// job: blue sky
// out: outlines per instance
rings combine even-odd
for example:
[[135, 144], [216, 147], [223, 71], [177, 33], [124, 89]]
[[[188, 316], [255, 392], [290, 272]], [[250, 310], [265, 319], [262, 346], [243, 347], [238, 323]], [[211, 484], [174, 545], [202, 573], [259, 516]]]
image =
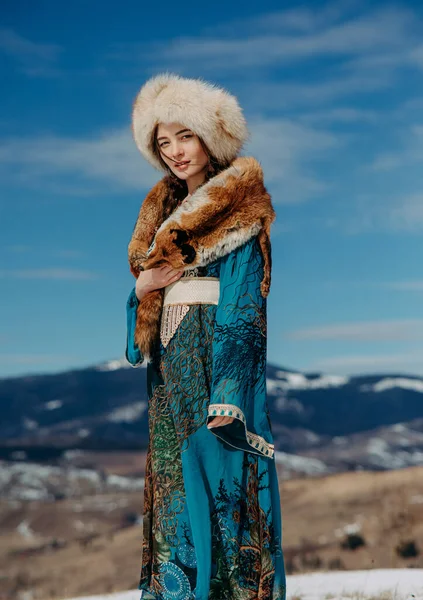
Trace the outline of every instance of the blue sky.
[[239, 98], [250, 126], [251, 140], [244, 153], [260, 159], [277, 214], [273, 230], [273, 281], [268, 303], [268, 360], [290, 368], [339, 374], [384, 373], [423, 374], [423, 9], [417, 2], [399, 3], [347, 1], [323, 3], [245, 2], [241, 5], [217, 1], [206, 7], [198, 3], [122, 3], [59, 3], [48, 0], [37, 3], [37, 11], [26, 2], [9, 3], [3, 8], [0, 35], [0, 66], [2, 83], [0, 126], [0, 176], [2, 181], [0, 216], [0, 376], [65, 370], [123, 356], [125, 343], [125, 302], [134, 282], [127, 265], [127, 246], [143, 196], [161, 175], [143, 160], [130, 136], [130, 116], [133, 99], [146, 78], [163, 71], [204, 78], [226, 87]]

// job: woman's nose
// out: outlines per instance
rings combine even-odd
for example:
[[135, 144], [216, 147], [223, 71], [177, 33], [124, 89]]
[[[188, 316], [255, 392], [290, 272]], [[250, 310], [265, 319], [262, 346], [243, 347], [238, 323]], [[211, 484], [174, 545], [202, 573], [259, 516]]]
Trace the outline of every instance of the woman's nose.
[[183, 149], [179, 142], [176, 142], [172, 147], [172, 156], [175, 158], [180, 158], [183, 153]]

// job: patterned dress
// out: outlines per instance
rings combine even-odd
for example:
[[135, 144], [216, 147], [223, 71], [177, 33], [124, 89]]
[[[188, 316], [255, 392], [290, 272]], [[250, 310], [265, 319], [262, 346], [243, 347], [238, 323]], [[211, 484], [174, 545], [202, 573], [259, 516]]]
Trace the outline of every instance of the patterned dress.
[[[183, 276], [219, 277], [220, 289], [218, 304], [193, 304], [186, 308], [173, 335], [165, 340], [160, 339], [147, 369], [149, 436], [145, 481], [141, 577], [139, 585], [142, 599], [185, 600], [286, 600], [284, 560], [281, 545], [281, 512], [277, 473], [273, 456], [273, 441], [266, 396], [266, 300], [260, 294], [260, 284], [263, 274], [263, 261], [258, 240], [254, 237], [225, 256], [206, 266], [186, 271]], [[127, 322], [128, 328], [126, 357], [133, 366], [139, 366], [144, 360], [134, 341], [137, 301], [134, 287], [127, 302]], [[206, 427], [215, 415], [235, 416], [233, 423], [212, 429]]]

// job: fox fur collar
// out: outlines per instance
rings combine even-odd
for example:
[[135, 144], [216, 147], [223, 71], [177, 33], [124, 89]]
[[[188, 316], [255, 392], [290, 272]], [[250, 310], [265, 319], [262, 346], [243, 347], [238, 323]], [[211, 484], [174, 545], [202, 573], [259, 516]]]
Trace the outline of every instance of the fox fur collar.
[[[227, 254], [253, 237], [257, 235], [264, 260], [264, 275], [261, 284], [262, 297], [268, 297], [271, 280], [271, 258], [270, 227], [275, 218], [275, 214], [270, 197], [264, 185], [262, 168], [257, 160], [252, 157], [238, 157], [225, 169], [210, 179], [179, 205], [167, 219], [163, 220], [163, 211], [169, 191], [165, 177], [154, 186], [143, 201], [128, 249], [130, 270], [136, 278], [141, 271], [169, 264], [175, 269], [184, 270], [206, 265]], [[149, 362], [160, 331], [160, 320], [163, 302], [164, 288], [147, 293], [138, 305], [135, 341], [144, 357]]]

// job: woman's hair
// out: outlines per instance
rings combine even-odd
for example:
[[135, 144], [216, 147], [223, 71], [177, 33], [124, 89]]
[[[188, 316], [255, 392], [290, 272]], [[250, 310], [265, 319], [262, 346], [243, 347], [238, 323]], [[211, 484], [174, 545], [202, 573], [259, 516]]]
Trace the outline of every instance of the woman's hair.
[[[183, 199], [187, 196], [188, 192], [186, 181], [178, 178], [164, 161], [161, 155], [160, 148], [157, 139], [157, 134], [158, 124], [153, 131], [153, 151], [159, 161], [167, 174], [166, 183], [169, 189], [169, 195], [166, 203], [164, 209], [163, 219], [166, 219]], [[198, 136], [201, 144], [205, 153], [209, 157], [209, 162], [204, 183], [202, 185], [210, 179], [229, 166], [230, 162], [228, 161], [221, 163], [211, 154], [203, 140]]]

